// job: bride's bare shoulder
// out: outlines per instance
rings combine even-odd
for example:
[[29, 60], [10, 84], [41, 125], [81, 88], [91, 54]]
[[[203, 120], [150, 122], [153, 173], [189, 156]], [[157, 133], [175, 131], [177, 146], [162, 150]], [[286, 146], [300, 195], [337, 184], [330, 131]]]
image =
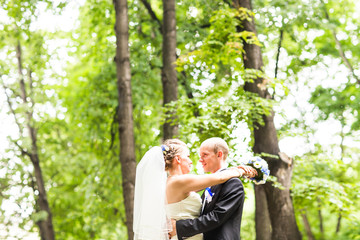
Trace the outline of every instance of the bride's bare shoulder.
[[196, 181], [196, 179], [198, 175], [192, 174], [182, 174], [184, 175], [169, 176], [167, 180], [167, 184], [174, 185], [180, 185], [180, 186], [188, 184], [194, 181]]

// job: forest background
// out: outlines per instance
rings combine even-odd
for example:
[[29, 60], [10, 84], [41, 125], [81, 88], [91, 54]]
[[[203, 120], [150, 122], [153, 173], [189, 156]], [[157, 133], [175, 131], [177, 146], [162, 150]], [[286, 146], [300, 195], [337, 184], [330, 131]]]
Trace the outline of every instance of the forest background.
[[272, 177], [265, 185], [255, 186], [245, 181], [246, 196], [241, 235], [243, 239], [360, 239], [359, 198], [360, 69], [360, 6], [356, 0], [293, 0], [289, 1], [227, 0], [220, 1], [156, 0], [85, 0], [81, 1], [43, 0], [0, 0], [0, 138], [0, 239], [132, 239], [132, 200], [136, 164], [151, 146], [160, 145], [163, 139], [177, 137], [189, 144], [194, 165], [194, 173], [200, 173], [198, 150], [200, 142], [215, 135], [224, 138], [231, 147], [230, 164], [238, 163], [258, 154], [268, 161]]

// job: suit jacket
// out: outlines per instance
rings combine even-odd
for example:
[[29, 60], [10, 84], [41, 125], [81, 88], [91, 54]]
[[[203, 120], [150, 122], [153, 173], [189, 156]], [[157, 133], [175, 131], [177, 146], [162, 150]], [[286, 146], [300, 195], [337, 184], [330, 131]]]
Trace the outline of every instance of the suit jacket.
[[[198, 218], [192, 219], [180, 220], [176, 221], [176, 226], [178, 239], [182, 240], [186, 238], [200, 233], [204, 233], [204, 240], [240, 240], [240, 229], [243, 207], [245, 194], [241, 180], [237, 178], [232, 178], [226, 182], [212, 187], [211, 190], [214, 194], [211, 202], [205, 203], [204, 210]], [[204, 200], [204, 193], [202, 197]]]

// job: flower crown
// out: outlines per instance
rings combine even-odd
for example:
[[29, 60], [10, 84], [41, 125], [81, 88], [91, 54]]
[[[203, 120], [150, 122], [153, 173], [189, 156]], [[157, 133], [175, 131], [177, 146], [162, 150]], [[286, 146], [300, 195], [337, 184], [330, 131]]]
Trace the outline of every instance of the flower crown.
[[166, 145], [161, 145], [161, 148], [164, 155], [168, 154], [166, 153], [169, 152], [170, 148]]

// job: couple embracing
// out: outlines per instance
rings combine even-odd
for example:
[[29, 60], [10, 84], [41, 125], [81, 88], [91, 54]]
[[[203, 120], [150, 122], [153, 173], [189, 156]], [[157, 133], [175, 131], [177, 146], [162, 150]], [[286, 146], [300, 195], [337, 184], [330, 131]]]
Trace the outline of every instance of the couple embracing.
[[[200, 147], [200, 161], [205, 172], [209, 172], [212, 174], [197, 175], [189, 174], [191, 167], [190, 152], [185, 143], [177, 139], [167, 139], [161, 147], [153, 147], [146, 153], [138, 165], [136, 172], [134, 207], [134, 222], [133, 227], [135, 240], [166, 240], [170, 239], [207, 240], [233, 240], [240, 239], [240, 228], [244, 199], [244, 191], [240, 176], [253, 177], [257, 174], [256, 170], [248, 166], [241, 165], [231, 168], [226, 168], [226, 159], [229, 152], [228, 146], [222, 138], [211, 138], [204, 141]], [[196, 192], [204, 190], [201, 198]]]

